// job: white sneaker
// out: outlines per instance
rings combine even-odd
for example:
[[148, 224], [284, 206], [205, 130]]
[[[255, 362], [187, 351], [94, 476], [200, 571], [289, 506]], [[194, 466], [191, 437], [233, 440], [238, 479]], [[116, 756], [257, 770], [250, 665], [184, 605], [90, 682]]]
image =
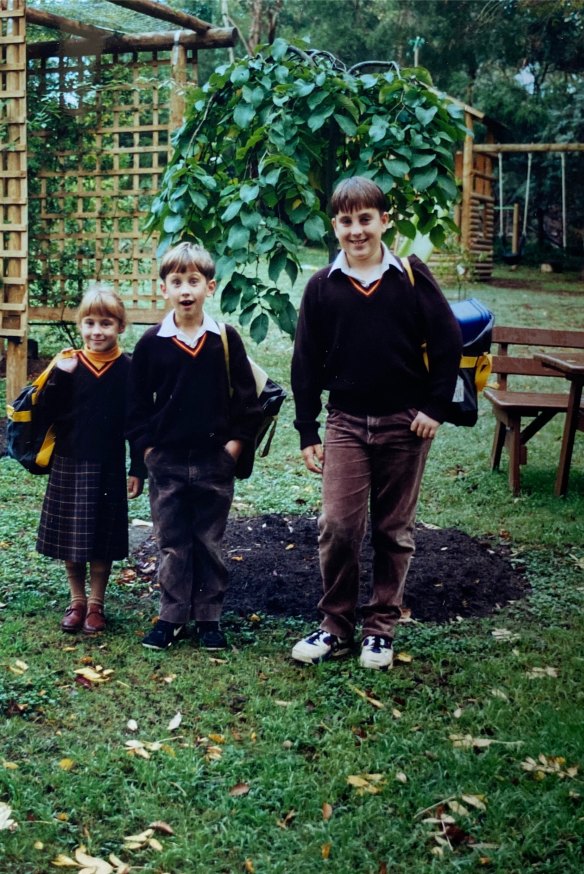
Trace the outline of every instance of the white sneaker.
[[360, 665], [365, 668], [381, 670], [386, 670], [392, 667], [393, 661], [393, 653], [392, 642], [389, 638], [377, 635], [372, 635], [367, 637], [363, 640], [360, 661]]
[[297, 643], [293, 648], [291, 654], [293, 659], [308, 664], [317, 664], [332, 658], [340, 657], [350, 652], [352, 645], [352, 641], [348, 639], [342, 639], [322, 629], [319, 629]]

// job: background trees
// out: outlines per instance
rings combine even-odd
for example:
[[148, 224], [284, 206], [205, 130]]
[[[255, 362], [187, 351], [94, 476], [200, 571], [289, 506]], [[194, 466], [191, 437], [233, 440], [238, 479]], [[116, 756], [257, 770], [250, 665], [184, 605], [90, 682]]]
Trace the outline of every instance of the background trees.
[[[235, 50], [235, 57], [241, 57], [249, 47], [281, 37], [290, 41], [305, 40], [307, 46], [330, 52], [348, 66], [371, 59], [396, 62], [402, 66], [412, 66], [415, 59], [428, 69], [436, 86], [454, 97], [478, 107], [507, 127], [507, 142], [584, 142], [584, 8], [580, 0], [164, 0], [172, 5], [220, 25], [227, 21], [237, 26], [243, 38]], [[561, 201], [560, 162], [557, 156], [534, 156], [532, 180], [530, 225], [540, 248], [549, 236], [558, 238]], [[101, 0], [30, 0], [31, 5], [124, 30], [165, 29], [169, 26], [117, 8]], [[566, 161], [568, 198], [569, 246], [573, 252], [582, 254], [584, 233], [584, 188], [581, 184], [582, 155], [568, 155]], [[524, 197], [526, 156], [505, 160], [505, 189], [508, 202]], [[226, 51], [200, 54], [201, 83], [211, 75], [215, 66], [232, 60]]]

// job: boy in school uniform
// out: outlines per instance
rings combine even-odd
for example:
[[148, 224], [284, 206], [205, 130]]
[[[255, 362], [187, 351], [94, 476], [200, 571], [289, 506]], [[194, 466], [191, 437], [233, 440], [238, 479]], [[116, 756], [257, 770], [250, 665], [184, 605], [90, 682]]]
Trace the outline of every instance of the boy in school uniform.
[[213, 295], [216, 287], [214, 261], [204, 248], [184, 242], [168, 251], [160, 263], [161, 292], [172, 308], [160, 324], [148, 329], [135, 347], [130, 374], [130, 394], [127, 427], [128, 439], [142, 451], [148, 474], [151, 509], [160, 557], [158, 575], [161, 595], [159, 620], [141, 642], [146, 648], [164, 650], [186, 637], [188, 621], [195, 620], [200, 644], [208, 650], [224, 649], [227, 644], [219, 623], [229, 574], [221, 554], [221, 543], [233, 497], [235, 466], [246, 444], [252, 444], [261, 416], [253, 374], [241, 339], [234, 327], [226, 326], [229, 355], [230, 380], [219, 326], [204, 310], [205, 300]]
[[[364, 177], [353, 177], [338, 184], [331, 199], [333, 229], [341, 248], [336, 260], [310, 278], [302, 299], [292, 362], [292, 387], [302, 454], [307, 470], [323, 476], [322, 514], [319, 519], [319, 553], [324, 592], [318, 606], [323, 616], [320, 627], [294, 646], [291, 657], [300, 662], [313, 664], [349, 653], [353, 646], [359, 586], [359, 555], [370, 512], [373, 555], [372, 594], [363, 611], [361, 667], [384, 670], [392, 666], [394, 629], [400, 615], [407, 572], [414, 549], [414, 529], [417, 500], [429, 447], [444, 417], [445, 406], [453, 397], [462, 349], [460, 329], [450, 307], [429, 270], [417, 257], [411, 257], [414, 285], [401, 263], [381, 241], [389, 223], [385, 196], [376, 184]], [[318, 423], [323, 389], [329, 392], [324, 447], [319, 437]], [[427, 354], [428, 366], [424, 363], [423, 343]]]

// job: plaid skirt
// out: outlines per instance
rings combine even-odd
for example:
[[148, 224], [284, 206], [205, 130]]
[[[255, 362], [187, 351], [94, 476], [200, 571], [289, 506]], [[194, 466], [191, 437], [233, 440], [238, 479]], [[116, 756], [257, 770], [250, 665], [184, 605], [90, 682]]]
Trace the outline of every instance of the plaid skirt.
[[54, 456], [42, 509], [36, 547], [38, 552], [57, 559], [82, 563], [94, 560], [116, 560], [125, 558], [128, 554], [128, 511], [125, 474], [123, 469], [114, 470], [99, 463]]

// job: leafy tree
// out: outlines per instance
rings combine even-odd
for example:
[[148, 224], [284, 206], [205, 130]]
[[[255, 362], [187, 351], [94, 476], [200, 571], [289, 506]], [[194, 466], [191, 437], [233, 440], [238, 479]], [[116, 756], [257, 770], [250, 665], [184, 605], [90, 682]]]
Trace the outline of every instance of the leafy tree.
[[[240, 311], [239, 319], [257, 343], [266, 337], [270, 318], [284, 331], [293, 335], [296, 314], [287, 293], [280, 286], [283, 272], [292, 284], [297, 277], [299, 248], [305, 241], [322, 243], [327, 237], [326, 204], [335, 183], [346, 175], [362, 174], [374, 179], [389, 197], [392, 220], [389, 242], [397, 232], [412, 239], [419, 229], [438, 246], [455, 226], [446, 213], [458, 193], [453, 177], [453, 146], [465, 135], [459, 107], [434, 91], [426, 71], [391, 67], [382, 72], [358, 75], [340, 70], [326, 53], [309, 56], [280, 39], [254, 56], [216, 71], [206, 85], [193, 91], [185, 123], [174, 138], [175, 151], [164, 175], [161, 192], [154, 200], [147, 229], [160, 231], [160, 251], [183, 238], [197, 239], [218, 256], [218, 274], [224, 284], [221, 301], [223, 312]], [[268, 264], [268, 279], [263, 278], [259, 265], [264, 258]]]

